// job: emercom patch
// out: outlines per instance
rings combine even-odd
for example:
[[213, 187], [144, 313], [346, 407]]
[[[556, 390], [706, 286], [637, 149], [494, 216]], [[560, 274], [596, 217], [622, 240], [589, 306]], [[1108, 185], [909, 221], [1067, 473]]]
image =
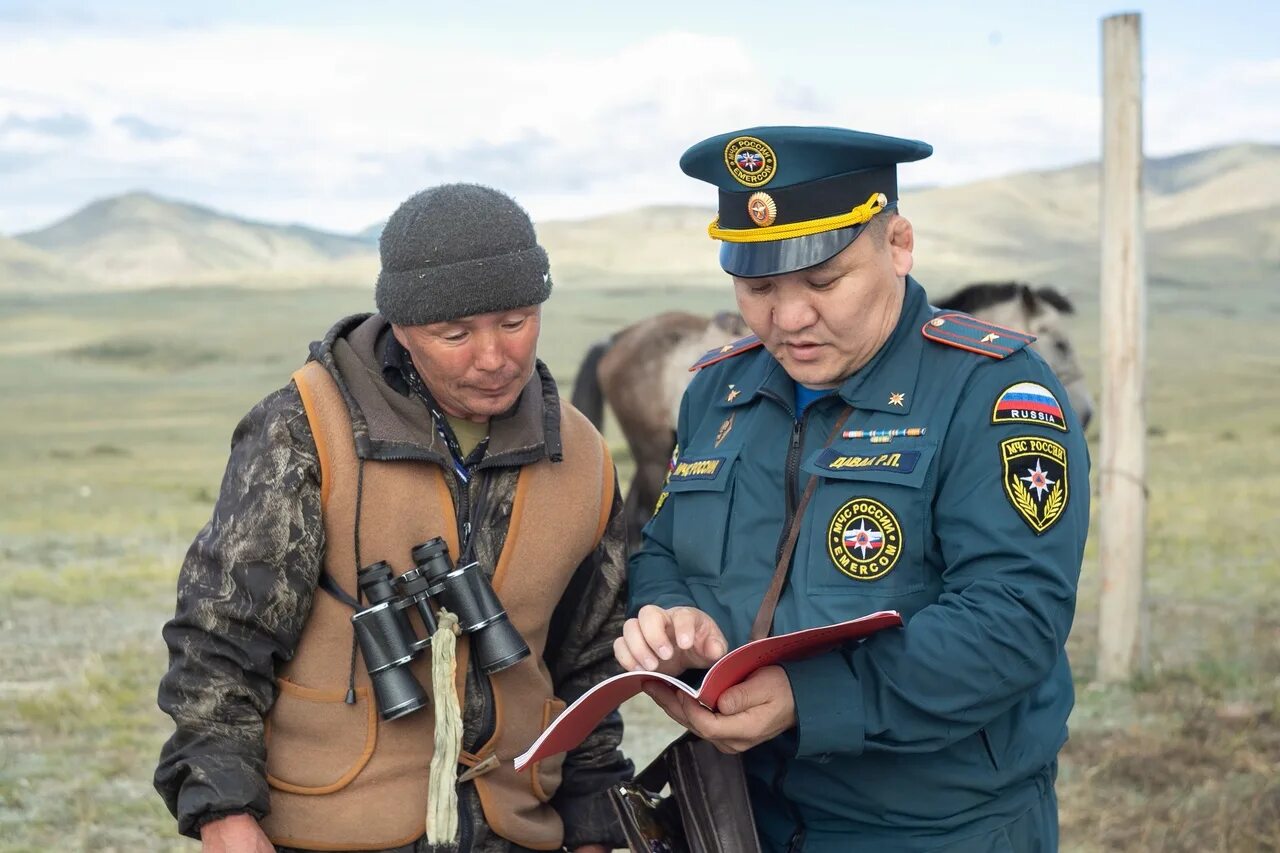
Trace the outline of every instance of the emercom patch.
[[1014, 509], [1037, 535], [1043, 534], [1061, 518], [1068, 504], [1069, 490], [1067, 471], [1067, 453], [1062, 445], [1049, 439], [1032, 436], [1019, 436], [1002, 441], [1000, 445], [1003, 474], [1004, 490]]
[[861, 581], [874, 581], [886, 575], [894, 568], [901, 554], [902, 532], [896, 516], [885, 504], [871, 498], [859, 497], [846, 502], [833, 515], [829, 523], [828, 540], [828, 552], [837, 569], [851, 578]]
[[992, 411], [992, 424], [1015, 422], [1034, 424], [1056, 428], [1064, 432], [1068, 431], [1062, 406], [1051, 391], [1043, 385], [1029, 381], [1017, 383], [1008, 387], [998, 396]]

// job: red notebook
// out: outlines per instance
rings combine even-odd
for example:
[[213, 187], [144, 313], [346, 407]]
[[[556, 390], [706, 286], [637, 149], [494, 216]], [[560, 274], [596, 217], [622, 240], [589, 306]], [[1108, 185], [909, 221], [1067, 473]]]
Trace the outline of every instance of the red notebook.
[[683, 691], [713, 711], [724, 691], [746, 679], [751, 673], [765, 666], [815, 655], [883, 629], [903, 625], [898, 611], [881, 611], [850, 621], [764, 638], [744, 645], [726, 654], [708, 670], [700, 687], [696, 690], [677, 678], [656, 672], [634, 671], [619, 674], [600, 683], [585, 693], [554, 720], [525, 753], [516, 757], [514, 764], [517, 770], [549, 756], [576, 748], [606, 715], [643, 690], [644, 683], [659, 681]]

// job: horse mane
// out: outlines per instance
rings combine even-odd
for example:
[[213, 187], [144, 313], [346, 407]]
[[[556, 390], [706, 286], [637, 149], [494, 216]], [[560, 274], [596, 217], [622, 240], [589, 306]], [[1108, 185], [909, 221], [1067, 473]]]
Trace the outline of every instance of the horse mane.
[[1073, 314], [1075, 309], [1068, 297], [1051, 286], [1042, 286], [1034, 290], [1025, 282], [1009, 281], [1005, 282], [978, 282], [967, 285], [936, 303], [938, 308], [976, 314], [988, 306], [1021, 298], [1025, 302], [1028, 313], [1035, 314], [1040, 301], [1065, 314]]

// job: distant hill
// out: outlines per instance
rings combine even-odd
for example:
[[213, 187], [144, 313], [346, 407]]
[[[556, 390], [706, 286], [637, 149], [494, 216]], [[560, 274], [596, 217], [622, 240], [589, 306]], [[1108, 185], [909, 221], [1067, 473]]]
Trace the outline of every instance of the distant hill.
[[[0, 290], [31, 290], [87, 286], [129, 288], [171, 284], [225, 283], [268, 288], [324, 283], [368, 285], [376, 275], [379, 222], [350, 237], [306, 228], [258, 223], [142, 192], [98, 201], [53, 226], [0, 243]], [[1089, 163], [1051, 170], [1020, 173], [962, 185], [904, 190], [901, 209], [916, 227], [917, 276], [936, 293], [978, 279], [1022, 278], [1092, 294], [1098, 273], [1099, 163]], [[1147, 160], [1146, 166], [1148, 271], [1152, 283], [1196, 288], [1251, 287], [1260, 292], [1280, 279], [1280, 146], [1248, 143]], [[718, 245], [705, 234], [715, 212], [709, 207], [659, 206], [578, 220], [538, 222], [537, 230], [552, 259], [553, 275], [560, 286], [724, 285], [716, 260]]]
[[[1019, 277], [1092, 287], [1099, 270], [1099, 206], [1100, 164], [1092, 163], [1057, 170], [1025, 173], [959, 186], [934, 189], [903, 199], [903, 210], [916, 228], [921, 275], [949, 286], [977, 278]], [[1145, 169], [1148, 272], [1151, 278], [1210, 284], [1246, 265], [1249, 276], [1280, 278], [1279, 246], [1273, 241], [1280, 228], [1280, 145], [1243, 144], [1163, 158], [1149, 158]], [[1194, 248], [1186, 242], [1198, 231], [1214, 233], [1213, 240], [1195, 239]], [[1223, 224], [1229, 220], [1242, 227], [1236, 231]]]
[[272, 225], [241, 219], [206, 208], [140, 192], [96, 201], [67, 218], [41, 230], [18, 235], [19, 240], [52, 254], [72, 269], [90, 279], [117, 286], [139, 286], [214, 282], [247, 274], [293, 274], [312, 269], [319, 271], [336, 262], [370, 260], [369, 245], [354, 237], [329, 233], [297, 225]]
[[377, 246], [379, 242], [382, 231], [386, 222], [377, 222], [367, 227], [356, 234], [356, 239]]
[[87, 285], [85, 280], [63, 264], [57, 257], [16, 239], [0, 236], [0, 293], [17, 291], [28, 292], [43, 292], [78, 289]]
[[725, 279], [717, 264], [718, 245], [707, 236], [706, 229], [716, 212], [709, 208], [678, 206], [646, 207], [646, 208], [582, 220], [547, 221], [537, 225], [538, 238], [548, 252], [556, 281], [588, 286], [611, 281], [647, 281], [724, 283]]
[[[1092, 163], [1052, 170], [1022, 173], [956, 186], [904, 191], [900, 209], [915, 226], [917, 276], [936, 293], [979, 279], [1022, 278], [1092, 293], [1099, 269], [1099, 206], [1100, 164]], [[1259, 286], [1280, 280], [1280, 145], [1241, 144], [1164, 158], [1150, 158], [1146, 166], [1148, 271], [1152, 281], [1211, 286], [1226, 278], [1235, 284]], [[717, 245], [704, 233], [715, 212], [709, 207], [653, 207], [588, 220], [544, 222], [538, 228], [561, 280], [596, 281], [627, 275], [696, 283], [725, 281], [716, 264]]]

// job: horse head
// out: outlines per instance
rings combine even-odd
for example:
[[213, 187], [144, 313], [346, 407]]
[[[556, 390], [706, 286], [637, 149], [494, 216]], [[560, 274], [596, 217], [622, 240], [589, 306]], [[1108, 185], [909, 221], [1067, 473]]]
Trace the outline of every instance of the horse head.
[[711, 326], [719, 332], [722, 332], [731, 339], [741, 338], [751, 334], [751, 330], [737, 311], [719, 311], [711, 317]]
[[1046, 361], [1066, 390], [1072, 407], [1083, 426], [1087, 426], [1092, 416], [1094, 404], [1075, 350], [1068, 335], [1069, 316], [1074, 314], [1074, 306], [1064, 294], [1049, 286], [1033, 288], [1022, 282], [984, 283], [971, 284], [937, 303], [940, 308], [962, 311], [993, 323], [1028, 332], [1036, 336], [1037, 340], [1032, 346]]

